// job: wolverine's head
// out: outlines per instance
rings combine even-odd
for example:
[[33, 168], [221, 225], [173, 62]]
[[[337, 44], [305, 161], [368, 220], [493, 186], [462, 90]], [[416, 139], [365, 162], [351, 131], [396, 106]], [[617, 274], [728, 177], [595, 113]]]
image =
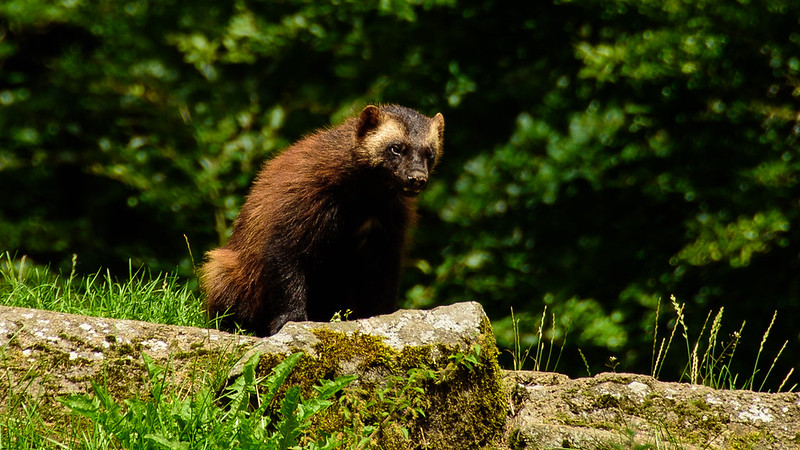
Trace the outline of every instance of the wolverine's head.
[[430, 173], [443, 154], [443, 143], [444, 121], [442, 114], [438, 113], [432, 118], [423, 115], [411, 109], [394, 105], [376, 106], [370, 105], [363, 109], [357, 120], [356, 133], [359, 156], [367, 160], [370, 166], [383, 170], [390, 175], [394, 189], [405, 196], [416, 196], [427, 186]]

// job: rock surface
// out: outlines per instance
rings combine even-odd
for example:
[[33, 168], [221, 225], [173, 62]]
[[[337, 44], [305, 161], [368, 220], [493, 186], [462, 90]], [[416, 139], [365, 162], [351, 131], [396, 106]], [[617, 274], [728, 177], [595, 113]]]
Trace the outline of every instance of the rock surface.
[[[353, 321], [324, 323], [306, 322], [289, 322], [276, 334], [260, 341], [248, 352], [259, 352], [267, 354], [287, 354], [298, 351], [306, 352], [315, 357], [319, 356], [316, 348], [320, 342], [318, 330], [323, 330], [350, 335], [357, 333], [381, 338], [382, 343], [396, 351], [401, 351], [410, 347], [431, 347], [434, 359], [448, 356], [441, 353], [438, 347], [470, 351], [484, 333], [491, 331], [491, 327], [481, 305], [475, 302], [466, 302], [436, 308], [432, 310], [401, 310], [391, 314]], [[347, 370], [339, 374], [350, 374]]]
[[[502, 385], [490, 325], [478, 303], [464, 303], [425, 311], [404, 311], [364, 320], [333, 323], [288, 323], [278, 335], [263, 339], [212, 330], [82, 316], [0, 306], [0, 413], [12, 399], [39, 404], [45, 420], [57, 421], [62, 407], [55, 397], [89, 392], [92, 380], [106, 386], [115, 397], [122, 398], [146, 392], [143, 385], [146, 375], [142, 354], [147, 354], [162, 366], [170, 366], [172, 382], [191, 390], [192, 382], [208, 376], [228, 376], [227, 370], [252, 352], [261, 352], [264, 372], [284, 356], [301, 350], [308, 355], [304, 368], [307, 383], [322, 377], [358, 374], [363, 387], [380, 386], [382, 376], [402, 376], [407, 368], [422, 365], [440, 370], [450, 366], [454, 352], [469, 353], [480, 347], [482, 364], [464, 379], [432, 384], [425, 416], [408, 428], [422, 436], [429, 448], [453, 448], [455, 442], [471, 442], [460, 448], [632, 448], [642, 444], [665, 448], [800, 448], [800, 393], [773, 394], [718, 390], [696, 385], [660, 382], [643, 375], [604, 373], [591, 378], [570, 379], [562, 374], [531, 372], [505, 372]], [[505, 434], [498, 433], [505, 423]]]
[[[501, 372], [497, 363], [497, 352], [489, 321], [478, 303], [462, 303], [426, 311], [401, 311], [388, 315], [350, 322], [322, 323], [289, 323], [276, 335], [263, 339], [204, 329], [168, 326], [127, 320], [117, 320], [0, 306], [0, 381], [0, 414], [11, 400], [24, 397], [24, 403], [37, 405], [47, 422], [58, 422], [66, 412], [56, 398], [76, 393], [90, 393], [92, 381], [104, 386], [114, 398], [121, 399], [147, 394], [144, 353], [169, 370], [168, 384], [185, 391], [194, 389], [207, 377], [226, 378], [236, 376], [241, 364], [254, 352], [262, 354], [257, 375], [267, 375], [273, 366], [290, 354], [302, 351], [305, 355], [285, 383], [300, 386], [304, 395], [313, 395], [313, 387], [321, 379], [358, 374], [358, 383], [367, 404], [374, 404], [388, 382], [406, 379], [413, 370], [422, 369], [426, 375], [414, 387], [420, 392], [416, 407], [422, 412], [398, 416], [398, 420], [408, 420], [407, 431], [411, 439], [405, 438], [398, 427], [394, 435], [380, 437], [380, 446], [394, 438], [391, 448], [412, 448], [411, 442], [424, 440], [433, 448], [446, 448], [453, 443], [468, 448], [484, 445], [500, 435], [505, 417]], [[467, 354], [474, 362], [467, 364], [461, 363]]]
[[660, 382], [648, 376], [620, 373], [603, 373], [590, 378], [571, 379], [561, 374], [534, 372], [506, 372], [506, 384], [513, 400], [507, 430], [509, 438], [518, 448], [608, 448], [609, 444], [629, 448], [639, 445], [655, 445], [659, 448], [730, 448], [779, 449], [800, 448], [800, 393], [768, 394], [742, 390], [716, 390], [705, 386]]
[[0, 389], [8, 388], [15, 395], [24, 395], [32, 401], [41, 402], [42, 411], [54, 413], [62, 407], [55, 399], [69, 394], [90, 392], [92, 380], [108, 387], [116, 397], [125, 398], [144, 391], [142, 387], [146, 371], [141, 353], [149, 354], [159, 365], [173, 367], [172, 380], [202, 377], [253, 346], [260, 339], [200, 328], [171, 326], [128, 320], [122, 320], [83, 316], [40, 310], [0, 306]]
[[[215, 356], [247, 360], [250, 351], [286, 355], [302, 350], [317, 357], [315, 348], [320, 341], [315, 330], [326, 330], [347, 334], [360, 333], [378, 337], [388, 346], [398, 351], [408, 347], [432, 346], [434, 358], [444, 356], [438, 353], [439, 346], [469, 350], [489, 325], [481, 306], [474, 301], [429, 310], [402, 310], [389, 315], [354, 321], [329, 323], [290, 322], [277, 334], [268, 338], [239, 335], [202, 328], [172, 326], [129, 320], [120, 320], [68, 314], [42, 310], [0, 306], [0, 370], [5, 369], [11, 380], [33, 379], [33, 388], [43, 388], [49, 397], [88, 391], [90, 380], [102, 381], [109, 372], [123, 371], [124, 377], [116, 382], [138, 383], [145, 372], [141, 354], [145, 353], [161, 365], [169, 365], [178, 377], [187, 377], [189, 371], [197, 371], [199, 361]], [[47, 375], [31, 378], [30, 374]]]

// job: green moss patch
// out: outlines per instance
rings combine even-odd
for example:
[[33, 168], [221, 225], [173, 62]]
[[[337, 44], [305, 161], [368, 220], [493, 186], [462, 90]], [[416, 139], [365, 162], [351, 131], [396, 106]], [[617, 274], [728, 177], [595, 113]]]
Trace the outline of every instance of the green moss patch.
[[[283, 389], [299, 385], [304, 398], [313, 397], [314, 389], [321, 379], [329, 379], [348, 374], [356, 374], [360, 377], [339, 396], [337, 404], [318, 417], [315, 423], [319, 431], [353, 444], [360, 442], [368, 448], [402, 449], [419, 448], [442, 449], [487, 447], [498, 439], [506, 418], [506, 405], [497, 358], [498, 351], [491, 332], [481, 334], [472, 348], [466, 351], [462, 347], [441, 345], [409, 346], [398, 351], [384, 343], [382, 338], [360, 333], [346, 333], [317, 328], [314, 333], [318, 341], [313, 347], [313, 356], [306, 353], [284, 384]], [[263, 355], [259, 367], [259, 375], [264, 376], [284, 357], [280, 355]]]

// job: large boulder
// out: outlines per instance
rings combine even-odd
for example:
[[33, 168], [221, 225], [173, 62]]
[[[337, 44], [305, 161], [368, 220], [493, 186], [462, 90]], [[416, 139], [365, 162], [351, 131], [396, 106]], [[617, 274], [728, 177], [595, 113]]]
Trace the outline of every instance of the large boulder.
[[[204, 379], [236, 376], [254, 351], [260, 354], [259, 375], [265, 375], [288, 355], [302, 351], [304, 355], [284, 384], [300, 386], [305, 398], [312, 396], [318, 380], [356, 374], [362, 421], [382, 422], [380, 433], [372, 433], [371, 439], [384, 448], [411, 448], [423, 441], [429, 448], [472, 448], [486, 445], [499, 437], [505, 420], [505, 398], [502, 392], [502, 373], [497, 364], [497, 352], [490, 324], [480, 305], [472, 302], [440, 307], [429, 311], [409, 310], [363, 320], [328, 323], [289, 323], [276, 335], [263, 339], [204, 329], [81, 316], [20, 308], [0, 307], [0, 371], [0, 385], [8, 382], [16, 400], [24, 395], [28, 402], [38, 404], [47, 421], [56, 422], [66, 413], [57, 398], [76, 393], [89, 393], [93, 381], [105, 387], [117, 400], [147, 394], [144, 353], [160, 365], [169, 367], [168, 383], [191, 391]], [[339, 412], [333, 407], [319, 423], [322, 431], [335, 432], [344, 422], [331, 417]], [[11, 406], [0, 397], [0, 411]]]

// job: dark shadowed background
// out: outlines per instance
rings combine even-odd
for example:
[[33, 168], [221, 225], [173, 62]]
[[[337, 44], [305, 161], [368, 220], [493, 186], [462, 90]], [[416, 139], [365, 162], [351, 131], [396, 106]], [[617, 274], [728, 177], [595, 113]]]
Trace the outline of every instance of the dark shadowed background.
[[[338, 122], [370, 102], [400, 103], [430, 115], [441, 111], [447, 119], [445, 157], [433, 183], [421, 197], [421, 223], [409, 248], [402, 300], [404, 307], [423, 308], [464, 300], [479, 300], [491, 317], [501, 345], [512, 345], [511, 307], [517, 317], [523, 346], [538, 343], [538, 323], [547, 305], [545, 340], [564, 348], [557, 370], [574, 376], [587, 373], [577, 349], [581, 349], [592, 372], [603, 371], [609, 355], [619, 359], [615, 370], [650, 373], [656, 306], [660, 298], [659, 336], [676, 321], [668, 297], [685, 302], [690, 341], [698, 338], [704, 320], [724, 306], [721, 336], [726, 339], [746, 321], [734, 368], [748, 374], [774, 311], [779, 311], [762, 358], [770, 361], [785, 340], [789, 343], [774, 372], [775, 385], [800, 359], [800, 183], [800, 3], [795, 1], [659, 0], [468, 2], [453, 0], [307, 2], [303, 1], [97, 1], [3, 0], [0, 4], [0, 250], [67, 270], [75, 253], [82, 273], [105, 268], [124, 278], [128, 264], [175, 272], [196, 284], [185, 234], [197, 264], [203, 253], [224, 241], [254, 174], [265, 159], [313, 129]], [[682, 362], [661, 376], [678, 378]]]

